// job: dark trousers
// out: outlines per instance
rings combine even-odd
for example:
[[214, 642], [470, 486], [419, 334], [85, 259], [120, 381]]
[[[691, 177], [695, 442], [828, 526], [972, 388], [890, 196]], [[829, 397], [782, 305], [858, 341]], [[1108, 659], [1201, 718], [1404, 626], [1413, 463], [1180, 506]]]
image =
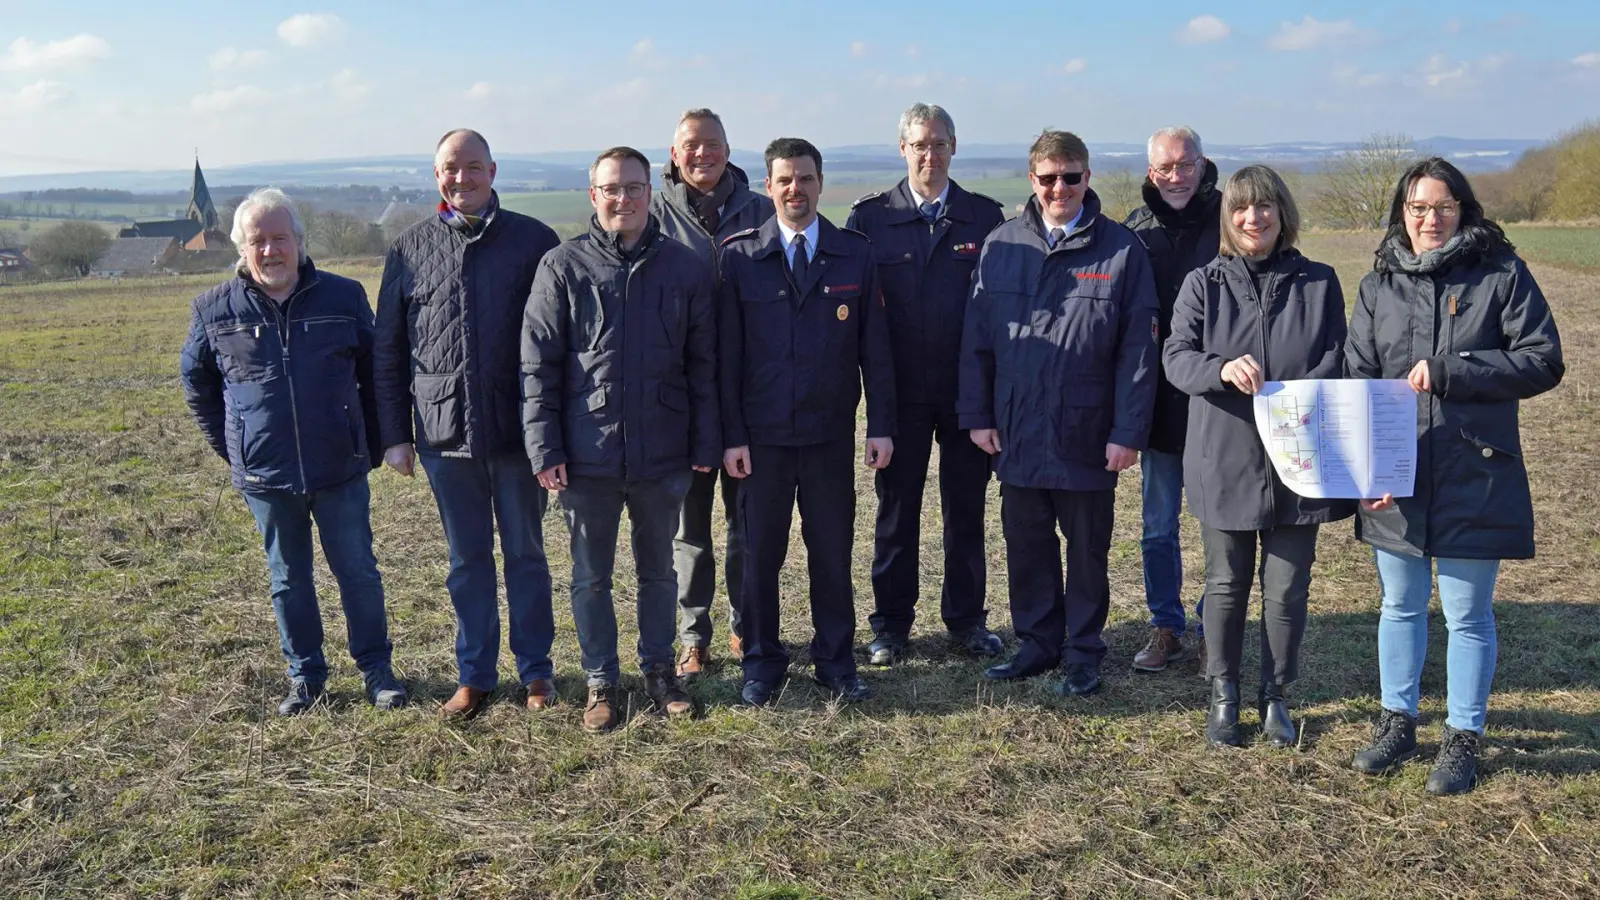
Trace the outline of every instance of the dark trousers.
[[[1205, 562], [1204, 620], [1208, 654], [1208, 677], [1240, 678], [1244, 637], [1252, 580], [1259, 577], [1263, 598], [1260, 636], [1261, 684], [1287, 685], [1297, 678], [1299, 652], [1306, 626], [1311, 568], [1314, 563], [1318, 525], [1281, 525], [1258, 531], [1226, 531], [1201, 525]], [[1259, 570], [1256, 563], [1258, 540], [1261, 550]]]
[[853, 652], [855, 617], [850, 569], [855, 507], [854, 468], [855, 442], [849, 438], [806, 446], [750, 446], [751, 471], [739, 489], [739, 510], [746, 554], [743, 589], [740, 594], [744, 646], [743, 671], [746, 679], [775, 683], [783, 678], [790, 660], [780, 640], [780, 573], [788, 551], [793, 510], [798, 501], [809, 572], [810, 600], [814, 633], [810, 653], [819, 676], [834, 678], [856, 673]]
[[711, 530], [717, 485], [720, 478], [726, 530], [726, 547], [724, 561], [724, 581], [731, 610], [730, 628], [733, 634], [742, 634], [738, 595], [742, 587], [745, 557], [742, 533], [737, 520], [739, 481], [719, 468], [709, 473], [695, 472], [683, 502], [674, 547], [677, 588], [679, 638], [685, 647], [708, 647], [713, 639], [713, 627], [710, 614], [716, 593], [716, 562]]
[[[1102, 635], [1110, 604], [1108, 561], [1114, 515], [1114, 490], [1076, 491], [1038, 489], [1001, 484], [1002, 522], [1005, 540], [1012, 621], [1021, 645], [1016, 658], [1026, 666], [1051, 666], [1064, 659], [1066, 663], [1098, 667], [1107, 650]], [[1066, 542], [1066, 570], [1064, 579], [1058, 526]]]
[[944, 557], [941, 614], [947, 629], [958, 633], [986, 623], [985, 590], [984, 503], [990, 472], [990, 458], [958, 427], [954, 409], [930, 404], [901, 404], [891, 464], [876, 474], [875, 487], [878, 503], [872, 572], [875, 609], [869, 621], [874, 632], [907, 635], [912, 627], [919, 594], [919, 557], [923, 495], [934, 438], [940, 445], [939, 482]]

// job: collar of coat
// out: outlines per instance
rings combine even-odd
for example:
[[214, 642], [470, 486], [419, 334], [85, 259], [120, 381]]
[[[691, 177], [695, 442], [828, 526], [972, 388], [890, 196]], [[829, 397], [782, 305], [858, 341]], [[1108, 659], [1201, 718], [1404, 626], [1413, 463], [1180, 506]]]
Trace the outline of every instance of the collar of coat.
[[471, 236], [482, 234], [487, 229], [494, 219], [499, 207], [497, 192], [491, 189], [491, 197], [481, 212], [475, 215], [460, 212], [441, 199], [438, 208], [438, 218], [452, 229]]
[[1142, 196], [1152, 215], [1165, 227], [1180, 227], [1194, 224], [1207, 216], [1216, 214], [1212, 202], [1220, 203], [1220, 196], [1216, 189], [1218, 171], [1214, 163], [1207, 158], [1204, 172], [1192, 198], [1181, 210], [1175, 210], [1164, 199], [1160, 191], [1147, 176], [1142, 186]]
[[[1206, 268], [1215, 280], [1230, 280], [1241, 286], [1253, 285], [1253, 280], [1246, 261], [1243, 257], [1219, 255]], [[1285, 247], [1277, 250], [1270, 266], [1262, 273], [1287, 277], [1295, 274], [1303, 268], [1307, 258], [1295, 247]]]
[[[318, 273], [311, 259], [307, 257], [298, 266], [296, 283], [289, 297], [283, 303], [314, 286], [318, 280]], [[245, 263], [242, 258], [237, 265], [236, 275], [247, 290], [258, 294], [263, 301], [279, 303], [271, 298], [261, 286], [253, 280]]]
[[[836, 256], [846, 256], [852, 252], [852, 245], [842, 232], [819, 213], [817, 217], [818, 229], [817, 245], [812, 251], [812, 259], [818, 253]], [[775, 253], [781, 257], [785, 255], [784, 243], [776, 215], [766, 220], [756, 231], [757, 248], [752, 255], [755, 258], [762, 258]]]
[[[909, 184], [909, 178], [903, 178], [894, 188], [883, 195], [883, 202], [888, 211], [887, 223], [894, 224], [923, 220], [919, 205], [924, 201], [914, 195]], [[957, 222], [970, 222], [976, 220], [973, 211], [973, 198], [952, 179], [949, 183], [949, 189], [941, 216]]]
[[597, 215], [592, 215], [587, 238], [596, 246], [603, 249], [608, 255], [623, 263], [629, 263], [643, 258], [653, 250], [660, 231], [659, 222], [655, 215], [647, 213], [648, 217], [646, 226], [637, 243], [630, 249], [624, 249], [621, 232], [608, 232], [601, 227]]
[[1054, 248], [1050, 248], [1045, 237], [1046, 228], [1044, 224], [1037, 195], [1030, 197], [1021, 215], [1029, 227], [1027, 232], [1037, 239], [1040, 245], [1053, 252], [1064, 249], [1077, 249], [1088, 245], [1092, 238], [1092, 228], [1101, 215], [1101, 200], [1092, 188], [1087, 188], [1083, 197], [1082, 213], [1075, 228], [1059, 241]]

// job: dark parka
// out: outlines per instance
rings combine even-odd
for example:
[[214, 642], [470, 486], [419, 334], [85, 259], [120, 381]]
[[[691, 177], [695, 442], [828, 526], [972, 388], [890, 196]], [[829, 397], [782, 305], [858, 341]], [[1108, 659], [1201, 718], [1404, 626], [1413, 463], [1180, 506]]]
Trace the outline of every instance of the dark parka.
[[[1153, 271], [1160, 305], [1160, 341], [1163, 345], [1170, 335], [1173, 310], [1179, 290], [1190, 272], [1207, 264], [1217, 257], [1220, 239], [1221, 192], [1216, 190], [1217, 168], [1207, 159], [1205, 170], [1192, 198], [1181, 210], [1173, 210], [1163, 198], [1159, 189], [1147, 178], [1142, 189], [1145, 205], [1130, 213], [1124, 224], [1132, 230], [1147, 250]], [[1150, 449], [1171, 454], [1183, 453], [1190, 397], [1170, 383], [1163, 370], [1158, 378], [1153, 422], [1149, 440]]]
[[853, 207], [846, 227], [866, 234], [872, 239], [880, 286], [884, 296], [896, 368], [897, 399], [899, 403], [935, 404], [949, 409], [956, 399], [960, 345], [972, 275], [985, 237], [1005, 219], [999, 202], [968, 192], [952, 181], [938, 219], [930, 225], [920, 212], [907, 180], [903, 179], [895, 188], [860, 198]]
[[1145, 249], [1126, 227], [1101, 216], [1099, 196], [1087, 189], [1079, 224], [1052, 249], [1046, 244], [1037, 199], [1031, 199], [1021, 215], [1002, 224], [985, 241], [975, 277], [962, 344], [957, 415], [961, 429], [998, 429], [1001, 451], [995, 461], [997, 478], [1004, 483], [1036, 489], [1091, 491], [1114, 489], [1118, 474], [1107, 470], [1106, 443], [1144, 450], [1150, 425], [1158, 360], [1156, 342], [1158, 305]]
[[1418, 456], [1414, 495], [1381, 512], [1360, 511], [1356, 536], [1370, 544], [1395, 553], [1469, 559], [1521, 559], [1534, 557], [1533, 509], [1519, 436], [1518, 402], [1554, 388], [1564, 375], [1560, 338], [1548, 304], [1522, 260], [1504, 250], [1484, 259], [1461, 261], [1428, 275], [1373, 271], [1362, 280], [1350, 326], [1345, 365], [1351, 377], [1404, 379], [1418, 360], [1428, 359], [1431, 392], [1418, 397]]
[[895, 386], [892, 354], [870, 241], [858, 232], [839, 229], [819, 215], [817, 240], [803, 285], [793, 284], [776, 216], [758, 228], [734, 235], [722, 246], [722, 277], [718, 289], [719, 383], [725, 446], [731, 448], [751, 445], [802, 446], [852, 438], [856, 434], [858, 406], [865, 386], [868, 437], [893, 437], [896, 429]]
[[662, 234], [688, 247], [713, 267], [714, 278], [719, 269], [717, 256], [720, 245], [731, 235], [759, 226], [774, 215], [775, 209], [771, 199], [750, 189], [747, 174], [732, 162], [727, 165], [724, 176], [734, 181], [733, 189], [721, 210], [716, 234], [708, 234], [695, 212], [676, 165], [669, 161], [663, 168], [660, 188], [652, 193], [649, 210], [657, 218]]
[[308, 259], [300, 267], [298, 284], [286, 304], [276, 303], [245, 277], [237, 277], [197, 297], [193, 302], [190, 332], [181, 354], [181, 375], [186, 402], [211, 448], [230, 464], [233, 486], [245, 490], [279, 490], [305, 494], [333, 487], [370, 470], [383, 459], [377, 442], [372, 352], [373, 316], [363, 288], [357, 281], [318, 271]]
[[1274, 255], [1261, 275], [1260, 291], [1241, 257], [1223, 255], [1187, 276], [1179, 293], [1172, 320], [1172, 333], [1165, 343], [1163, 363], [1171, 383], [1191, 397], [1184, 454], [1184, 485], [1192, 514], [1202, 523], [1221, 530], [1259, 530], [1281, 525], [1319, 524], [1353, 516], [1354, 501], [1300, 497], [1283, 484], [1260, 441], [1254, 417], [1254, 398], [1221, 379], [1221, 368], [1226, 362], [1249, 353], [1262, 367], [1265, 381], [1341, 378], [1345, 327], [1343, 294], [1333, 268], [1308, 259], [1291, 247]]
[[720, 466], [722, 451], [715, 369], [715, 314], [711, 268], [691, 250], [661, 233], [653, 216], [637, 247], [623, 251], [618, 235], [604, 232], [593, 219], [589, 233], [566, 242], [543, 258], [528, 301], [522, 329], [523, 428], [527, 453], [536, 472], [564, 463], [572, 475], [637, 481], [661, 478], [697, 467]]
[[540, 259], [561, 242], [554, 232], [538, 220], [501, 208], [475, 235], [462, 232], [433, 215], [400, 233], [388, 251], [380, 289], [376, 321], [375, 371], [383, 447], [415, 442], [418, 453], [477, 458], [522, 451], [519, 336], [526, 302]]

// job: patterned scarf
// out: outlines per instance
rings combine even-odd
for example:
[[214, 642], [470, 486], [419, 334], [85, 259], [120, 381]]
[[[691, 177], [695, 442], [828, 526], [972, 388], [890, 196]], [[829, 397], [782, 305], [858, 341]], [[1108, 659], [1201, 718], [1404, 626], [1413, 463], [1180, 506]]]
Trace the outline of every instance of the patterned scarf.
[[490, 200], [481, 213], [474, 215], [465, 214], [453, 208], [446, 202], [441, 200], [438, 207], [439, 218], [450, 227], [471, 236], [481, 234], [498, 210], [498, 197], [492, 192]]

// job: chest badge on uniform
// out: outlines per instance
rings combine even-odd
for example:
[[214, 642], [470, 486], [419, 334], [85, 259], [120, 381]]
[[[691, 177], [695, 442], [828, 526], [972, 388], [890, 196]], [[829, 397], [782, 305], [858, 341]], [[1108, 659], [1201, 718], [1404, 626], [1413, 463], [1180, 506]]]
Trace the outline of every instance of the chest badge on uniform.
[[847, 304], [840, 304], [835, 312], [838, 320], [843, 321], [847, 320], [849, 316], [849, 308]]

